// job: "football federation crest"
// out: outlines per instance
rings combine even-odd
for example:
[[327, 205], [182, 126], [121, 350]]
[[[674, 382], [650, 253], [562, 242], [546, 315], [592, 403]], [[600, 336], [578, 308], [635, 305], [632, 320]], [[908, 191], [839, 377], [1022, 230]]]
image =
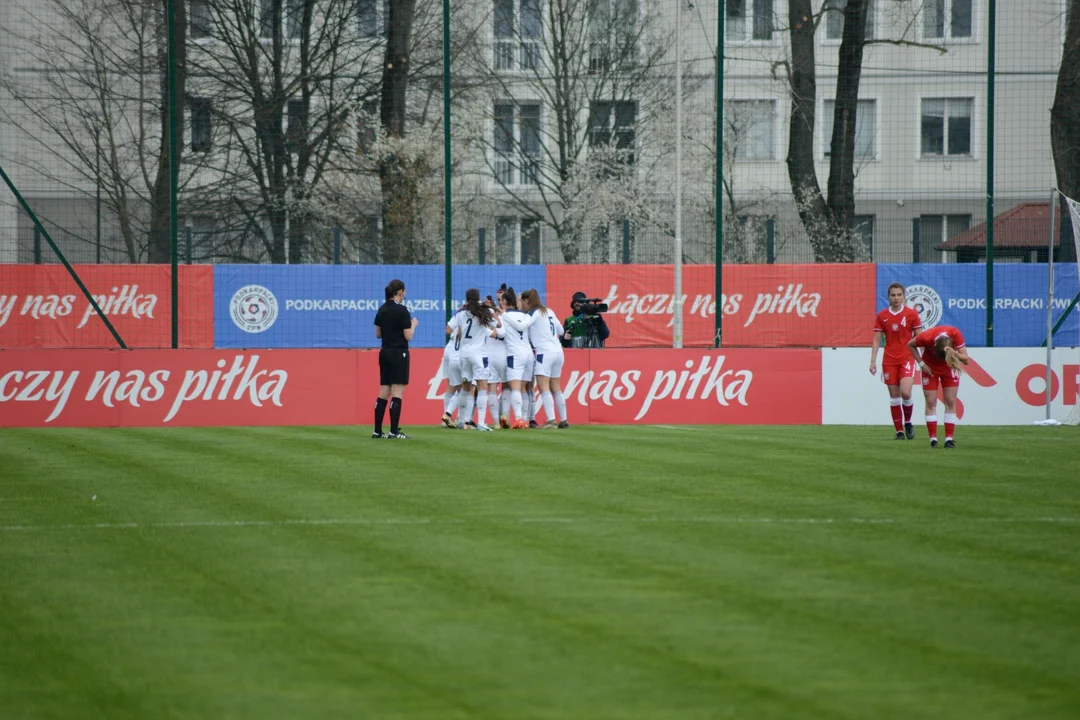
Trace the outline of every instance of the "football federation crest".
[[249, 333], [260, 333], [271, 327], [276, 320], [278, 313], [278, 303], [274, 294], [268, 289], [260, 285], [248, 285], [237, 290], [230, 302], [230, 315], [235, 325], [242, 330]]
[[931, 287], [927, 285], [912, 285], [907, 288], [907, 305], [917, 311], [924, 327], [928, 328], [936, 326], [941, 321], [943, 314], [943, 303], [939, 294]]

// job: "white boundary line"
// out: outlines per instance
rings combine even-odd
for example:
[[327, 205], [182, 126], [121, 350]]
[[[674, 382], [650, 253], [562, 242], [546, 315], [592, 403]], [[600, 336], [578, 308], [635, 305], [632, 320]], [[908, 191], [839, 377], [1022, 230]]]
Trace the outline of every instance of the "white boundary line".
[[625, 524], [780, 525], [955, 525], [966, 523], [987, 524], [1080, 524], [1080, 517], [1051, 517], [1047, 516], [1017, 517], [938, 518], [926, 517], [789, 517], [647, 517], [635, 518], [605, 517], [552, 517], [466, 518], [346, 518], [216, 521], [112, 522], [77, 524], [52, 524], [34, 525], [22, 524], [0, 525], [0, 532], [21, 532], [71, 530], [120, 530], [218, 528], [313, 526], [389, 526], [515, 524], [552, 525]]

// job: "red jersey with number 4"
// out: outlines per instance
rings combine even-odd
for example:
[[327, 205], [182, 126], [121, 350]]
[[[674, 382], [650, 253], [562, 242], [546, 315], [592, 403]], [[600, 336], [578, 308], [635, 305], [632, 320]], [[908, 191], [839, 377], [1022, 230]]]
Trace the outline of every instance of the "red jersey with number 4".
[[939, 357], [934, 349], [938, 338], [944, 336], [949, 337], [952, 341], [952, 347], [957, 350], [965, 346], [965, 340], [960, 330], [950, 326], [937, 326], [919, 333], [915, 338], [916, 346], [923, 349], [922, 359], [928, 365], [935, 375], [948, 375], [951, 370], [943, 357]]
[[905, 306], [895, 314], [889, 306], [877, 314], [874, 331], [883, 333], [885, 338], [885, 347], [882, 365], [904, 365], [911, 357], [907, 344], [922, 325], [918, 312], [912, 308]]

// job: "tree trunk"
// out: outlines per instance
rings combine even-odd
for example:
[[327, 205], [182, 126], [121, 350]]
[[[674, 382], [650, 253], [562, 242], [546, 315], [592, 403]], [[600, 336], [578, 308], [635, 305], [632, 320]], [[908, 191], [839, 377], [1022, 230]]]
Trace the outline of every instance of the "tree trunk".
[[1054, 101], [1051, 111], [1051, 138], [1058, 188], [1060, 192], [1074, 199], [1080, 199], [1080, 2], [1072, 2], [1068, 12], [1066, 22], [1066, 30]]
[[[148, 263], [169, 263], [171, 259], [171, 231], [170, 200], [171, 182], [169, 162], [170, 146], [170, 137], [173, 132], [181, 133], [181, 148], [183, 144], [183, 116], [186, 76], [186, 15], [185, 0], [162, 0], [163, 7], [161, 41], [158, 48], [158, 59], [161, 105], [161, 134], [156, 175], [152, 191], [151, 214], [148, 244]], [[168, 59], [167, 15], [171, 3], [173, 12], [173, 30], [175, 66], [174, 77], [174, 94], [170, 99], [168, 89]], [[172, 129], [170, 107], [175, 104], [177, 108], [178, 127]], [[178, 156], [176, 162], [181, 162]]]
[[790, 120], [787, 164], [789, 177], [800, 218], [807, 233], [817, 262], [829, 261], [830, 232], [829, 211], [818, 182], [813, 152], [816, 98], [816, 78], [813, 9], [810, 0], [789, 0], [789, 30], [791, 42], [791, 65], [789, 73], [792, 105]]
[[[380, 162], [379, 167], [382, 201], [382, 259], [384, 263], [411, 262], [419, 192], [419, 183], [410, 157], [396, 153], [385, 157]], [[396, 139], [405, 138], [408, 65], [416, 0], [389, 0], [389, 24], [382, 76], [380, 120], [385, 136]]]
[[854, 173], [857, 108], [863, 53], [865, 42], [865, 29], [867, 13], [867, 0], [848, 0], [844, 12], [844, 21], [842, 41], [840, 46], [828, 185], [828, 205], [832, 222], [841, 228], [850, 228], [855, 209], [854, 186]]

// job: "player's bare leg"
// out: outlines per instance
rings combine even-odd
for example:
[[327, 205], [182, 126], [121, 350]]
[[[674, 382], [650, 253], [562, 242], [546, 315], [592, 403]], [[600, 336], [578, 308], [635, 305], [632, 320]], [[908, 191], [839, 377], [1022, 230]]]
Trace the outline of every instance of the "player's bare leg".
[[932, 390], [924, 388], [925, 413], [925, 420], [927, 427], [931, 448], [936, 448], [938, 443], [937, 434], [937, 419], [936, 415], [937, 399], [937, 389], [935, 386]]
[[913, 439], [915, 434], [912, 419], [913, 415], [914, 403], [912, 396], [912, 391], [914, 379], [913, 377], [900, 378], [899, 391], [901, 403], [905, 435], [908, 440]]
[[886, 385], [889, 395], [889, 400], [890, 410], [895, 432], [895, 439], [902, 440], [906, 437], [903, 428], [903, 419], [901, 405], [902, 402], [899, 385]]
[[946, 387], [942, 389], [942, 402], [945, 407], [944, 417], [945, 437], [944, 447], [948, 449], [956, 447], [954, 436], [956, 420], [955, 408], [958, 391], [958, 387]]

